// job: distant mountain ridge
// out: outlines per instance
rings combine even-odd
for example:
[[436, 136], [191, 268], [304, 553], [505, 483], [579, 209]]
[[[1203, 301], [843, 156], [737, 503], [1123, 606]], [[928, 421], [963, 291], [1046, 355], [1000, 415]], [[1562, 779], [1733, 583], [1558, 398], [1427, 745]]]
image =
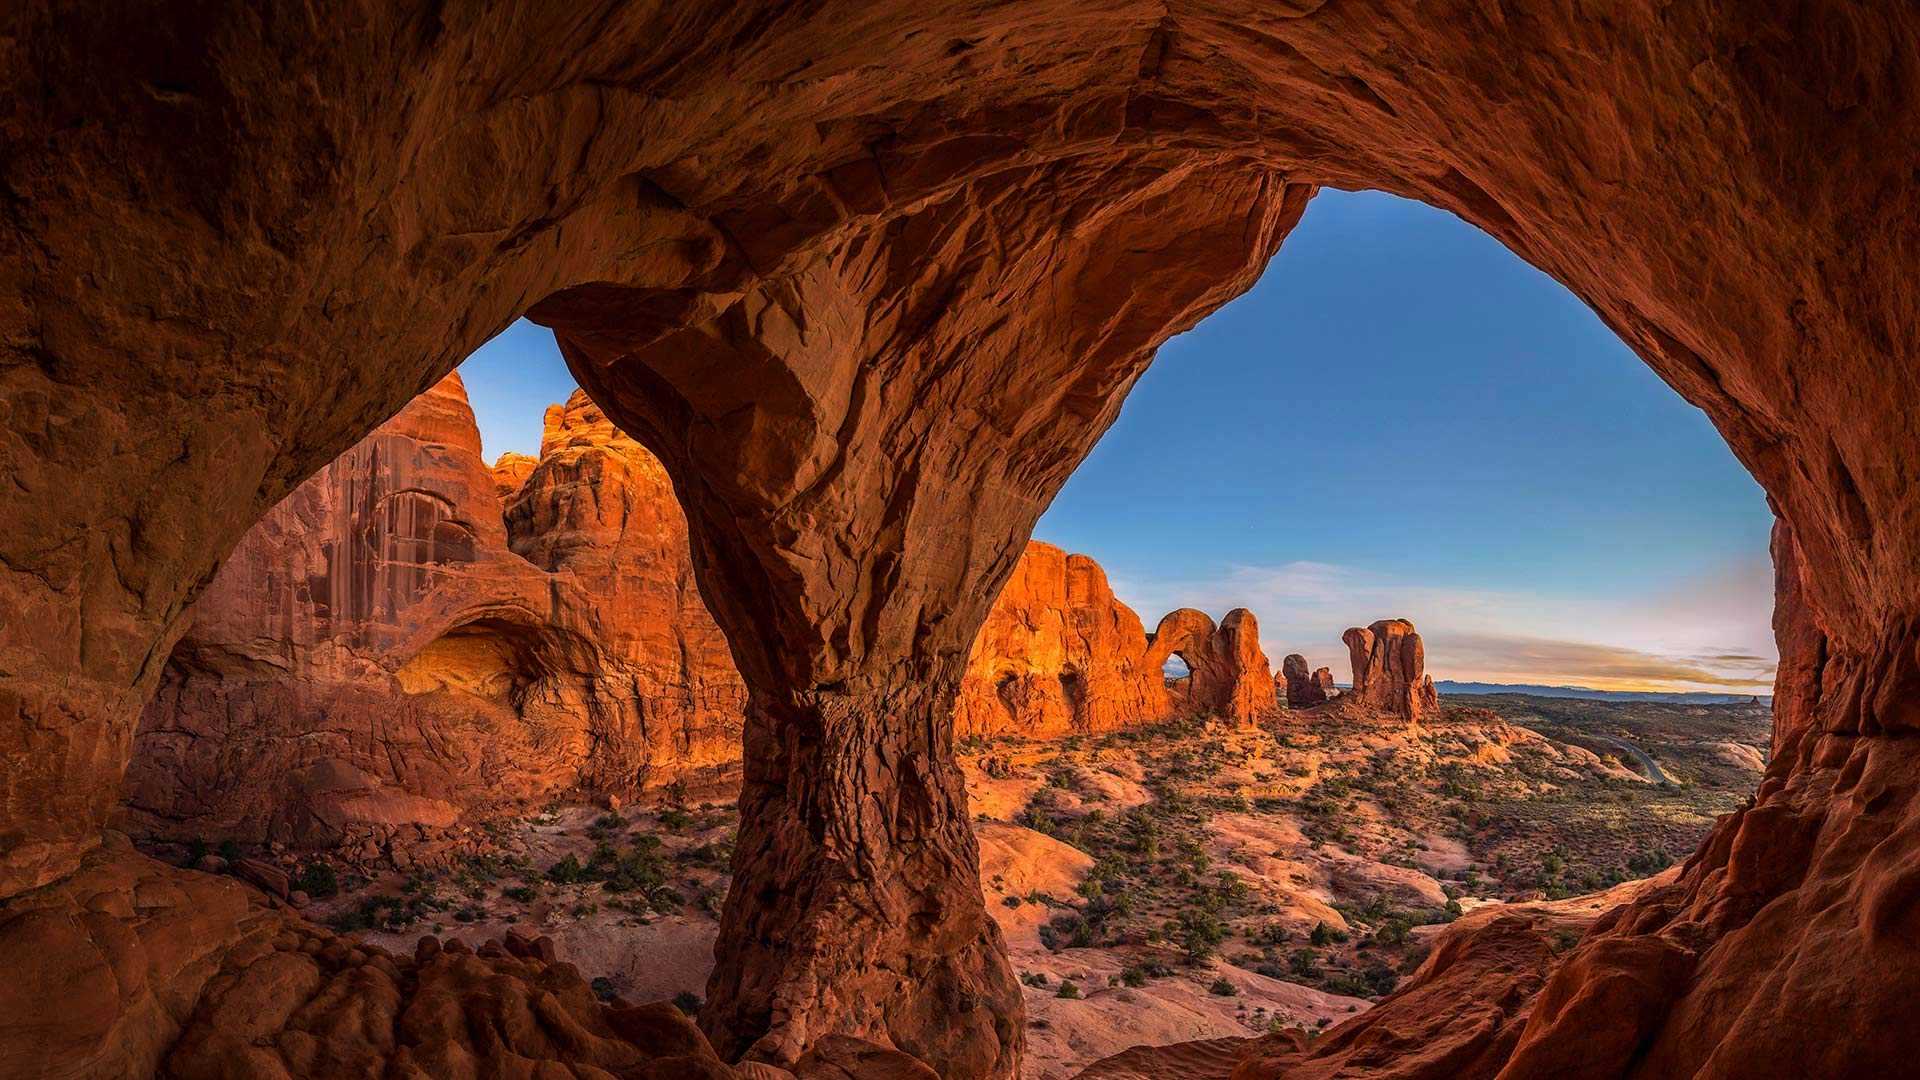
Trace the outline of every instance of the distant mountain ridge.
[[1441, 695], [1471, 695], [1506, 694], [1603, 700], [1703, 704], [1740, 704], [1755, 701], [1768, 705], [1772, 703], [1772, 694], [1737, 694], [1706, 692], [1642, 692], [1608, 691], [1576, 686], [1556, 686], [1529, 684], [1503, 684], [1441, 680], [1434, 684]]

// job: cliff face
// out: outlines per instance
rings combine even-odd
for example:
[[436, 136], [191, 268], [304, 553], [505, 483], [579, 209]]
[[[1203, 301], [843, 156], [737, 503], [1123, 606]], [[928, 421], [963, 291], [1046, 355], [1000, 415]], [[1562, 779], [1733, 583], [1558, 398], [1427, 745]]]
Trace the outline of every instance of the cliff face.
[[548, 409], [539, 463], [504, 509], [511, 551], [560, 582], [551, 616], [568, 641], [590, 643], [589, 662], [578, 667], [586, 692], [572, 703], [593, 715], [594, 748], [577, 765], [580, 784], [591, 791], [627, 792], [684, 770], [738, 760], [746, 692], [722, 634], [701, 599], [693, 575], [686, 523], [660, 461], [613, 425], [584, 393], [576, 391], [567, 404]]
[[693, 590], [685, 527], [658, 462], [617, 431], [582, 396], [549, 412], [545, 453], [520, 484], [503, 521], [500, 472], [487, 467], [458, 375], [449, 377], [299, 488], [252, 531], [201, 598], [140, 725], [126, 781], [126, 816], [134, 829], [166, 835], [331, 844], [353, 826], [439, 825], [532, 803], [563, 787], [627, 794], [691, 767], [737, 758], [745, 693], [719, 632]]
[[1031, 541], [975, 641], [956, 707], [955, 729], [957, 736], [1014, 733], [1043, 738], [1106, 730], [1166, 717], [1170, 702], [1160, 668], [1148, 662], [1146, 635], [1139, 617], [1113, 595], [1102, 568], [1092, 558]]
[[[563, 791], [628, 796], [692, 770], [740, 760], [746, 692], [729, 650], [694, 581], [685, 519], [661, 462], [618, 429], [583, 393], [547, 410], [540, 457], [506, 454], [489, 470], [461, 380], [451, 375], [297, 490], [253, 530], [203, 596], [140, 725], [126, 783], [125, 823], [142, 834], [329, 845], [364, 829], [446, 825], [524, 807]], [[1250, 613], [1234, 611], [1220, 625], [1191, 608], [1168, 615], [1151, 640], [1093, 559], [1030, 543], [977, 638], [957, 699], [955, 734], [1062, 737], [1203, 712], [1251, 721], [1274, 708], [1273, 685]], [[1169, 685], [1161, 669], [1175, 652], [1187, 659], [1192, 675]]]

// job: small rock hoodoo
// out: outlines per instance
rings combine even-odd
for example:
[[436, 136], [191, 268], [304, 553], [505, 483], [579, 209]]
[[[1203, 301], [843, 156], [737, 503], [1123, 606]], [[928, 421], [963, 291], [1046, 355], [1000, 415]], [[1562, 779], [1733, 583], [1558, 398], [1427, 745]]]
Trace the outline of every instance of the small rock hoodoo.
[[1290, 654], [1283, 659], [1281, 671], [1276, 681], [1276, 690], [1284, 695], [1285, 703], [1292, 707], [1308, 707], [1330, 701], [1336, 692], [1331, 672], [1327, 667], [1309, 671], [1308, 663], [1302, 654]]

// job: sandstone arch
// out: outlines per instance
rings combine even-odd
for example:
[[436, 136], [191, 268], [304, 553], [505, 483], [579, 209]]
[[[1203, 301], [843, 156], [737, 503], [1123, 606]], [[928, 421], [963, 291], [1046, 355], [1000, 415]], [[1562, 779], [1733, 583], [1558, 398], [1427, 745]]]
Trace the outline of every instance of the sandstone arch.
[[1216, 628], [1212, 618], [1195, 609], [1183, 608], [1164, 615], [1152, 636], [1146, 654], [1146, 667], [1158, 672], [1171, 656], [1179, 656], [1190, 671], [1180, 692], [1189, 711], [1228, 717], [1248, 723], [1277, 709], [1273, 675], [1260, 645], [1255, 617], [1243, 607], [1230, 611]]
[[[1670, 895], [1637, 906], [1560, 970], [1506, 1071], [1546, 1076], [1576, 1044], [1583, 1070], [1814, 1071], [1901, 1022], [1920, 969], [1880, 962], [1901, 941], [1916, 771], [1906, 732], [1920, 723], [1920, 496], [1915, 493], [1916, 200], [1910, 149], [1920, 142], [1920, 17], [1900, 6], [1817, 0], [1770, 9], [1692, 2], [1625, 6], [1184, 2], [999, 5], [393, 5], [322, 23], [296, 5], [215, 3], [173, 20], [116, 4], [27, 1], [4, 15], [5, 226], [0, 227], [0, 466], [0, 752], [0, 897], [70, 878], [106, 820], [139, 705], [154, 687], [189, 601], [251, 520], [521, 312], [553, 327], [583, 387], [662, 458], [688, 511], [700, 581], [751, 691], [745, 821], [707, 1027], [725, 1049], [784, 1061], [828, 1031], [888, 1040], [957, 1076], [1010, 1076], [1019, 1050], [1019, 997], [971, 883], [976, 860], [947, 746], [949, 709], [968, 643], [1036, 518], [1162, 341], [1249, 285], [1318, 185], [1376, 186], [1460, 213], [1573, 290], [1725, 434], [1787, 523], [1818, 661], [1787, 665], [1795, 711], [1756, 807], [1719, 830]], [[171, 1037], [161, 1023], [125, 1061], [151, 1065]], [[1619, 1035], [1600, 1047], [1571, 1037], [1584, 1025]], [[1855, 1041], [1794, 1037], [1812, 1023]]]

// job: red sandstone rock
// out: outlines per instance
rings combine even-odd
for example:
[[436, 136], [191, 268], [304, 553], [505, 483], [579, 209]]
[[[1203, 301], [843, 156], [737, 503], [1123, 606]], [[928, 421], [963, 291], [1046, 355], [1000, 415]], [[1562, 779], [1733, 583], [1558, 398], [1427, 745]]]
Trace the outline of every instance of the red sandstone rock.
[[284, 870], [258, 859], [241, 858], [231, 866], [233, 874], [264, 892], [280, 899], [289, 899], [290, 878]]
[[614, 429], [583, 396], [548, 413], [547, 454], [521, 485], [505, 521], [458, 375], [445, 380], [291, 495], [251, 532], [194, 609], [194, 619], [142, 721], [126, 783], [131, 826], [165, 836], [333, 844], [360, 827], [448, 826], [462, 818], [524, 807], [567, 787], [615, 793], [667, 781], [686, 768], [737, 759], [744, 693], [725, 644], [694, 589], [683, 522], [656, 459]]
[[[539, 802], [559, 789], [582, 788], [613, 804], [637, 785], [668, 780], [683, 770], [739, 760], [744, 701], [726, 644], [694, 585], [683, 516], [658, 461], [612, 425], [583, 394], [548, 410], [539, 460], [506, 455], [491, 471], [496, 491], [509, 491], [503, 551], [496, 503], [482, 485], [478, 437], [458, 377], [453, 375], [293, 494], [253, 531], [206, 595], [138, 735], [128, 780], [130, 823], [145, 832], [188, 839], [290, 840], [317, 847], [376, 834], [364, 862], [422, 857], [404, 827], [438, 828]], [[1050, 737], [1164, 720], [1174, 708], [1137, 616], [1115, 598], [1097, 562], [1032, 542], [976, 640], [957, 706], [956, 733]], [[1197, 708], [1250, 717], [1268, 706], [1245, 690], [1265, 659], [1234, 615], [1219, 634], [1195, 611], [1187, 650], [1203, 666]]]
[[495, 482], [496, 494], [503, 504], [510, 502], [518, 493], [527, 479], [538, 466], [540, 458], [516, 452], [505, 452], [498, 457], [491, 469]]
[[1350, 651], [1353, 675], [1351, 692], [1360, 705], [1416, 721], [1424, 710], [1437, 706], [1437, 695], [1431, 677], [1424, 674], [1424, 648], [1411, 623], [1401, 618], [1377, 621], [1366, 629], [1351, 628], [1342, 636]]
[[82, 1080], [137, 1077], [268, 1076], [322, 1080], [347, 1075], [425, 1075], [454, 1078], [594, 1069], [656, 1080], [733, 1077], [693, 1025], [668, 1004], [618, 1011], [598, 1004], [582, 976], [534, 943], [527, 957], [491, 960], [422, 945], [411, 958], [394, 957], [374, 947], [347, 943], [283, 910], [231, 879], [175, 869], [140, 855], [117, 837], [58, 885], [0, 902], [0, 946], [8, 960], [7, 978], [0, 979], [0, 1076]]
[[1275, 684], [1278, 691], [1283, 685], [1287, 705], [1294, 707], [1306, 707], [1326, 702], [1331, 697], [1331, 674], [1326, 667], [1310, 673], [1305, 658], [1299, 654], [1291, 654], [1283, 659], [1281, 680]]
[[1217, 629], [1209, 616], [1194, 609], [1180, 609], [1165, 615], [1158, 626], [1147, 649], [1147, 664], [1157, 672], [1172, 655], [1181, 657], [1190, 674], [1168, 690], [1176, 707], [1191, 713], [1218, 715], [1249, 723], [1271, 713], [1277, 707], [1272, 672], [1259, 644], [1257, 622], [1245, 608], [1229, 612]]
[[955, 729], [957, 735], [1019, 734], [1039, 738], [1106, 730], [1164, 719], [1170, 709], [1162, 673], [1147, 657], [1147, 639], [1139, 618], [1114, 596], [1099, 565], [1090, 558], [1031, 541], [993, 607], [973, 647], [956, 708]]
[[[1242, 3], [681, 5], [370, 5], [336, 20], [230, 0], [159, 12], [140, 5], [20, 0], [0, 32], [0, 118], [10, 212], [0, 240], [0, 755], [0, 897], [64, 882], [100, 840], [133, 737], [195, 594], [265, 511], [521, 313], [555, 327], [582, 385], [661, 458], [688, 510], [697, 579], [750, 687], [744, 825], [707, 1022], [726, 1045], [794, 1058], [827, 1032], [872, 1033], [958, 1077], [1014, 1075], [1020, 1051], [1018, 994], [979, 896], [949, 719], [969, 646], [1035, 521], [1164, 341], [1249, 287], [1319, 184], [1384, 188], [1461, 214], [1573, 291], [1723, 433], [1793, 529], [1806, 601], [1829, 651], [1752, 809], [1720, 825], [1672, 896], [1617, 921], [1602, 964], [1565, 964], [1509, 1068], [1584, 1044], [1601, 993], [1624, 999], [1583, 1070], [1715, 1077], [1910, 1072], [1904, 1029], [1920, 980], [1904, 943], [1920, 817], [1920, 549], [1913, 253], [1920, 245], [1911, 148], [1920, 142], [1920, 18], [1909, 5], [1817, 0], [1791, 5], [1569, 5]], [[204, 1005], [189, 979], [164, 991], [176, 1016]], [[111, 1018], [145, 1009], [137, 995], [89, 1002]], [[1685, 973], [1654, 962], [1672, 946], [1695, 958]], [[450, 983], [445, 1008], [487, 990]]]
[[1771, 750], [1776, 757], [1790, 739], [1813, 726], [1820, 697], [1823, 671], [1829, 659], [1830, 643], [1808, 598], [1802, 575], [1802, 561], [1790, 527], [1781, 519], [1775, 519], [1771, 547], [1775, 567], [1776, 595], [1773, 622], [1779, 657], [1773, 699], [1774, 730]]

